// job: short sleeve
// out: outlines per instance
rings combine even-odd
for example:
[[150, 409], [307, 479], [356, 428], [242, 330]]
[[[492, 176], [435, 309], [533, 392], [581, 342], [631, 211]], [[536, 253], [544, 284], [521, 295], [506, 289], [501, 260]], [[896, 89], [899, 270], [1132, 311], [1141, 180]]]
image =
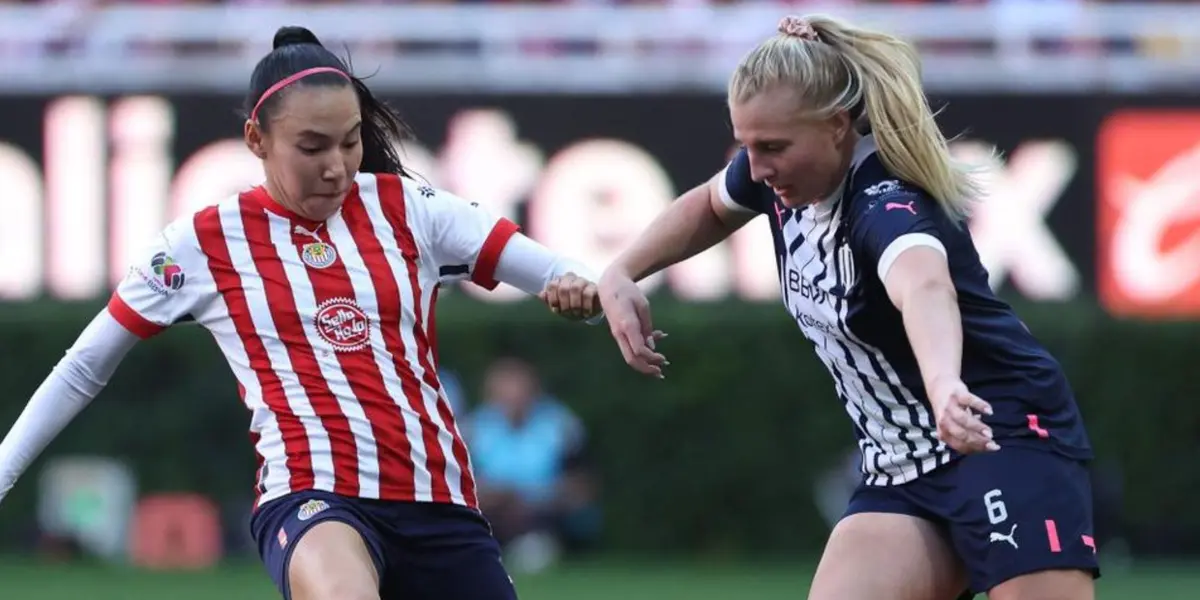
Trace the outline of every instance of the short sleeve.
[[741, 148], [721, 172], [717, 175], [720, 198], [724, 205], [734, 211], [760, 213], [770, 212], [773, 193], [764, 185], [753, 181], [751, 173], [748, 154], [745, 148]]
[[170, 225], [141, 248], [127, 273], [110, 298], [108, 305], [109, 312], [119, 323], [132, 333], [143, 339], [151, 337], [172, 325], [187, 318], [197, 306], [202, 295], [204, 275], [207, 271], [207, 262], [197, 243], [191, 216]]
[[429, 222], [429, 236], [433, 254], [438, 263], [440, 281], [444, 282], [459, 281], [467, 279], [488, 290], [494, 289], [499, 283], [494, 276], [502, 252], [510, 239], [521, 230], [519, 226], [507, 219], [497, 217], [476, 202], [470, 202], [446, 191], [424, 186], [418, 188], [419, 201], [423, 203]]
[[927, 246], [946, 254], [936, 220], [937, 211], [941, 210], [935, 201], [924, 192], [897, 180], [886, 180], [874, 184], [860, 192], [854, 204], [865, 208], [855, 218], [851, 230], [851, 243], [854, 250], [874, 264], [880, 281], [885, 281], [888, 272], [898, 256], [905, 250], [918, 246]]

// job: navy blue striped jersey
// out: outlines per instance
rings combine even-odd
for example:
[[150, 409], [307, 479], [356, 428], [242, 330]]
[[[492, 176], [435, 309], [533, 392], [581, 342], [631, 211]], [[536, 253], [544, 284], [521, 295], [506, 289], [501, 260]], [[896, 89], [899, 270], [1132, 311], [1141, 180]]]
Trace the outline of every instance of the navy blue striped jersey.
[[780, 203], [769, 186], [752, 181], [746, 150], [739, 151], [722, 173], [721, 200], [732, 209], [767, 214], [774, 241], [783, 302], [832, 375], [836, 391], [853, 421], [868, 485], [891, 485], [910, 481], [954, 459], [955, 453], [935, 437], [936, 426], [917, 364], [905, 333], [902, 317], [889, 298], [881, 281], [901, 251], [916, 246], [929, 246], [945, 253], [958, 298], [963, 328], [962, 379], [971, 391], [991, 403], [996, 413], [986, 418], [999, 444], [1035, 445], [1078, 459], [1091, 458], [1091, 448], [1072, 391], [1058, 363], [1033, 336], [1008, 305], [994, 295], [966, 225], [951, 220], [930, 195], [891, 174], [880, 160], [873, 136], [867, 135], [858, 143], [848, 175], [835, 194], [811, 206], [793, 210]]

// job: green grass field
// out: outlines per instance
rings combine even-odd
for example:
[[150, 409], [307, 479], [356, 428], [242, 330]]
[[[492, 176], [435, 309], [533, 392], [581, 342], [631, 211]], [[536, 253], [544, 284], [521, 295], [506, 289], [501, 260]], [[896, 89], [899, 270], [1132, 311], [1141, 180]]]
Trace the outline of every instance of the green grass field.
[[[688, 565], [610, 562], [562, 567], [551, 573], [515, 578], [523, 600], [792, 600], [804, 598], [812, 566], [738, 566], [699, 564]], [[27, 600], [268, 600], [278, 598], [261, 568], [255, 564], [236, 565], [204, 573], [151, 573], [101, 567], [45, 566], [0, 559], [0, 597]], [[1200, 564], [1146, 565], [1118, 573], [1107, 573], [1098, 584], [1098, 598], [1106, 600], [1194, 600], [1200, 597]]]

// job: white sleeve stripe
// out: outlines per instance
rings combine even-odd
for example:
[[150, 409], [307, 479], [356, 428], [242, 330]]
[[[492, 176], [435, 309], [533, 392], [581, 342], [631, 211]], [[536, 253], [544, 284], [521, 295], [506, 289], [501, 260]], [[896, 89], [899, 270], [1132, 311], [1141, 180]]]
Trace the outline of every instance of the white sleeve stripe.
[[946, 251], [942, 242], [935, 237], [925, 233], [911, 233], [902, 235], [891, 242], [886, 248], [882, 254], [877, 267], [880, 282], [886, 282], [886, 276], [897, 259], [904, 251], [916, 247], [929, 247], [938, 251], [946, 257]]
[[727, 167], [719, 172], [716, 177], [717, 181], [715, 182], [719, 191], [719, 196], [723, 204], [728, 208], [734, 211], [741, 212], [754, 212], [753, 210], [739, 203], [733, 199], [726, 184]]

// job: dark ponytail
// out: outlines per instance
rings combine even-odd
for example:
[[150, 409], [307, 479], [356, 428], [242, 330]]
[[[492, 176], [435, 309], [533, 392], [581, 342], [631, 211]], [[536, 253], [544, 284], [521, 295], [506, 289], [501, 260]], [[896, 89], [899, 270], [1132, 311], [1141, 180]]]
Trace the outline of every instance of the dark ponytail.
[[411, 176], [401, 164], [397, 148], [400, 143], [413, 137], [411, 130], [394, 109], [373, 94], [363, 81], [352, 74], [347, 64], [324, 47], [313, 32], [304, 27], [286, 26], [279, 29], [274, 36], [273, 50], [259, 61], [253, 72], [244, 107], [246, 117], [256, 113], [259, 128], [265, 132], [285, 90], [278, 90], [263, 100], [263, 95], [275, 84], [304, 70], [323, 67], [337, 69], [340, 73], [325, 72], [308, 75], [289, 85], [328, 86], [337, 87], [352, 85], [357, 94], [363, 121], [361, 132], [363, 147], [363, 159], [359, 171], [370, 173], [389, 173]]

